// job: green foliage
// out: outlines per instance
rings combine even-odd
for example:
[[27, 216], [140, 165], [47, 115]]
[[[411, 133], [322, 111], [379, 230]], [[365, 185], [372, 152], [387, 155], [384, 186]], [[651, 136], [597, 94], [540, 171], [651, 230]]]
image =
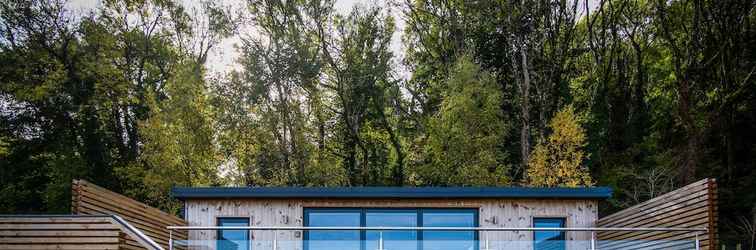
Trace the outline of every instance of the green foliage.
[[[86, 15], [78, 15], [67, 10], [65, 2], [55, 0], [5, 1], [0, 4], [0, 15], [2, 30], [0, 42], [0, 73], [3, 110], [0, 120], [3, 125], [1, 135], [8, 139], [8, 154], [2, 158], [1, 180], [4, 200], [0, 206], [4, 212], [36, 212], [47, 211], [63, 213], [69, 209], [71, 179], [83, 178], [119, 192], [138, 194], [136, 198], [150, 201], [163, 200], [172, 180], [159, 178], [149, 183], [122, 174], [121, 169], [148, 169], [149, 161], [142, 154], [147, 144], [142, 130], [151, 128], [142, 124], [155, 115], [154, 109], [170, 111], [160, 102], [171, 99], [166, 88], [170, 85], [182, 62], [196, 58], [194, 51], [184, 50], [178, 41], [194, 34], [186, 30], [172, 30], [173, 24], [181, 26], [183, 10], [171, 1], [105, 1], [101, 7]], [[199, 75], [187, 83], [204, 85], [203, 76]], [[153, 186], [162, 188], [160, 194], [147, 192]], [[183, 128], [185, 133], [203, 132], [194, 128]], [[154, 151], [150, 148], [152, 154], [178, 152]], [[193, 155], [186, 148], [182, 153], [187, 156]], [[151, 121], [169, 119], [162, 116]], [[168, 159], [167, 155], [154, 158]], [[203, 130], [212, 135], [212, 129]]]
[[583, 161], [589, 156], [584, 151], [586, 144], [586, 135], [585, 131], [581, 126], [576, 113], [572, 106], [567, 106], [560, 111], [553, 117], [548, 126], [551, 132], [546, 141], [539, 142], [535, 147], [529, 160], [527, 172], [527, 184], [534, 186], [551, 187], [564, 186], [569, 187], [590, 186], [594, 185], [589, 172]]
[[423, 185], [457, 185], [495, 186], [509, 184], [508, 167], [505, 163], [506, 153], [501, 151], [499, 146], [509, 128], [502, 118], [503, 114], [499, 108], [502, 96], [491, 75], [481, 69], [467, 57], [461, 57], [445, 85], [443, 100], [439, 109], [439, 113], [431, 118], [428, 124], [428, 139], [420, 154], [415, 156], [418, 162], [417, 178]]
[[[103, 1], [101, 7], [86, 15], [72, 14], [62, 0], [0, 1], [0, 213], [66, 212], [71, 178], [82, 178], [175, 212], [178, 205], [165, 194], [172, 185], [327, 186], [388, 185], [503, 185], [566, 186], [597, 185], [614, 187], [615, 195], [602, 213], [635, 204], [703, 177], [718, 177], [723, 224], [752, 216], [756, 199], [754, 161], [756, 110], [756, 16], [754, 0], [648, 1], [623, 0], [601, 1], [585, 14], [580, 1], [523, 0], [519, 1], [406, 0], [389, 9], [377, 4], [357, 7], [345, 15], [334, 10], [334, 1], [247, 1], [243, 9], [205, 0], [191, 9], [171, 0]], [[236, 34], [243, 23], [253, 33], [241, 34], [239, 69], [224, 75], [205, 75], [208, 53], [225, 37]], [[403, 19], [403, 57], [392, 54], [396, 17]], [[722, 235], [742, 235], [734, 225]]]
[[203, 75], [200, 67], [193, 63], [177, 65], [172, 73], [173, 77], [165, 83], [163, 87], [165, 98], [157, 103], [154, 97], [149, 100], [148, 105], [154, 114], [140, 124], [140, 134], [144, 144], [142, 148], [143, 152], [138, 159], [144, 164], [131, 164], [115, 170], [119, 175], [132, 182], [144, 184], [144, 188], [127, 190], [127, 194], [138, 197], [147, 197], [149, 203], [177, 212], [182, 208], [170, 198], [170, 189], [174, 186], [204, 186], [220, 184], [218, 167], [220, 161], [213, 139], [214, 134], [212, 120], [212, 111], [207, 99], [207, 95], [203, 82]]

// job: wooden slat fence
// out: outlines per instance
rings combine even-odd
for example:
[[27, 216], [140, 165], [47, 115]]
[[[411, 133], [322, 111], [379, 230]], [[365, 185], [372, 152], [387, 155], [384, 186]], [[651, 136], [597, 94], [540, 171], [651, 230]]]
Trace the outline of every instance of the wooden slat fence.
[[[633, 228], [646, 227], [671, 227], [694, 228], [707, 228], [708, 232], [700, 232], [699, 237], [701, 244], [701, 249], [715, 250], [717, 237], [717, 185], [715, 179], [704, 179], [663, 195], [602, 218], [597, 221], [597, 227], [629, 227]], [[689, 249], [696, 236], [691, 232], [600, 232], [597, 236], [600, 241], [601, 249]]]
[[[182, 219], [117, 193], [108, 190], [83, 180], [74, 180], [72, 187], [72, 213], [82, 215], [96, 215], [111, 214], [118, 215], [166, 249], [168, 249], [169, 233], [166, 227], [171, 225], [180, 226], [184, 226], [188, 224]], [[139, 243], [131, 239], [127, 239], [126, 244], [126, 249], [144, 249]], [[183, 240], [187, 239], [187, 232], [175, 231], [173, 235], [174, 240], [178, 239]]]
[[118, 225], [114, 223], [111, 217], [105, 216], [94, 217], [90, 216], [83, 217], [75, 216], [0, 216], [0, 249], [4, 250], [29, 249], [96, 249], [101, 250], [112, 249], [116, 250], [121, 249], [128, 237]]

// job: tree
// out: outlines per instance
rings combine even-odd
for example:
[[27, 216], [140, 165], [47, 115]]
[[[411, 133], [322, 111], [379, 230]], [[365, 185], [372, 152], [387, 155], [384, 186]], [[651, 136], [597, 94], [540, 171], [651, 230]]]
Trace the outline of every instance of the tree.
[[219, 157], [214, 141], [214, 127], [212, 121], [212, 110], [209, 103], [201, 66], [190, 62], [176, 67], [172, 77], [164, 86], [165, 99], [158, 103], [154, 97], [148, 104], [155, 114], [140, 124], [140, 136], [144, 142], [143, 151], [139, 159], [141, 164], [131, 164], [115, 170], [124, 178], [143, 187], [127, 189], [126, 193], [134, 197], [143, 197], [147, 202], [173, 212], [178, 212], [182, 205], [169, 198], [172, 186], [204, 186], [221, 184], [219, 167]]
[[548, 127], [552, 132], [546, 141], [542, 141], [534, 148], [533, 155], [528, 164], [528, 172], [527, 179], [528, 185], [537, 186], [553, 187], [560, 186], [572, 187], [583, 186], [593, 186], [593, 181], [587, 168], [583, 163], [587, 156], [583, 149], [586, 145], [586, 138], [585, 131], [579, 123], [573, 107], [567, 106], [557, 113], [548, 125]]
[[[335, 16], [334, 33], [326, 33], [325, 27], [319, 26], [321, 44], [325, 63], [329, 66], [326, 70], [326, 81], [323, 85], [334, 92], [333, 108], [337, 119], [336, 127], [340, 132], [337, 137], [340, 147], [342, 162], [352, 185], [378, 185], [386, 183], [404, 184], [404, 154], [401, 141], [392, 120], [388, 118], [393, 107], [389, 102], [397, 98], [396, 82], [392, 78], [392, 70], [391, 65], [393, 56], [390, 50], [390, 43], [394, 28], [393, 18], [378, 7], [365, 8], [359, 7], [353, 9], [349, 16]], [[332, 52], [339, 51], [339, 55]]]
[[495, 82], [490, 74], [481, 70], [479, 66], [472, 62], [469, 56], [461, 57], [453, 69], [449, 78], [445, 84], [444, 94], [439, 113], [432, 117], [428, 124], [428, 138], [421, 155], [415, 155], [417, 167], [417, 178], [421, 184], [427, 185], [456, 186], [461, 185], [494, 186], [509, 184], [508, 167], [505, 163], [506, 154], [500, 150], [500, 142], [509, 129], [509, 125], [503, 122], [502, 115], [499, 106], [502, 97]]

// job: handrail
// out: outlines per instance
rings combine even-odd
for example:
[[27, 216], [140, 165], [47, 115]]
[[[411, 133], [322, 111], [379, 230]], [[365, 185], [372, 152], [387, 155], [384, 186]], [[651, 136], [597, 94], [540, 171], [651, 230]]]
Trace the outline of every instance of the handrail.
[[148, 247], [152, 250], [164, 250], [160, 245], [140, 231], [118, 215], [111, 214], [110, 217], [121, 226], [124, 231], [141, 244]]
[[[169, 246], [170, 250], [174, 249], [173, 245], [172, 232], [175, 230], [268, 230], [276, 231], [287, 230], [299, 231], [318, 230], [364, 230], [377, 231], [381, 232], [378, 240], [379, 250], [384, 250], [383, 245], [383, 236], [382, 231], [421, 231], [425, 230], [434, 231], [500, 231], [577, 231], [590, 232], [591, 236], [590, 241], [590, 250], [597, 250], [597, 237], [596, 232], [609, 231], [622, 231], [669, 232], [674, 231], [681, 232], [691, 232], [695, 233], [695, 249], [700, 250], [700, 243], [699, 234], [702, 232], [707, 232], [708, 228], [682, 228], [678, 227], [660, 228], [649, 227], [647, 228], [624, 228], [620, 227], [614, 228], [581, 227], [569, 228], [544, 228], [522, 227], [503, 227], [499, 228], [493, 227], [315, 227], [293, 226], [168, 226], [167, 228], [171, 234]], [[275, 233], [272, 241], [274, 250], [277, 250], [277, 233]], [[483, 244], [485, 250], [489, 250], [489, 239], [486, 237]]]
[[708, 228], [681, 228], [677, 227], [663, 228], [657, 228], [653, 227], [647, 228], [608, 228], [586, 227], [564, 228], [544, 228], [522, 227], [430, 227], [315, 227], [293, 226], [168, 226], [167, 230], [277, 230], [346, 230], [359, 230], [382, 231], [474, 231], [586, 231], [591, 232], [614, 231], [641, 231], [645, 232], [660, 231], [669, 232], [673, 231], [692, 232], [707, 232]]

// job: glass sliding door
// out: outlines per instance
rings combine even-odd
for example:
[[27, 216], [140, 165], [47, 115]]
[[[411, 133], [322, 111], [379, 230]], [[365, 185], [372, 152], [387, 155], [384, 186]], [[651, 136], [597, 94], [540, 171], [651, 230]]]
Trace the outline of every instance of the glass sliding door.
[[[323, 250], [327, 249], [344, 250], [478, 250], [477, 240], [479, 234], [474, 231], [417, 231], [413, 230], [357, 231], [337, 231], [314, 230], [305, 232], [305, 250]], [[312, 227], [334, 227], [338, 226], [359, 227], [478, 227], [478, 209], [407, 208], [306, 208], [305, 213], [305, 226]]]
[[[364, 226], [371, 227], [417, 227], [418, 223], [417, 209], [367, 209], [365, 213], [366, 222]], [[383, 241], [382, 249], [391, 250], [418, 250], [418, 244], [417, 240], [418, 233], [414, 231], [366, 231], [366, 249], [380, 249], [380, 239], [384, 240]]]
[[[423, 250], [473, 250], [477, 249], [477, 232], [473, 231], [424, 231], [422, 234], [422, 240], [421, 242]], [[477, 216], [477, 210], [463, 209], [422, 209], [422, 225], [425, 227], [477, 227], [478, 223]]]
[[[305, 231], [305, 249], [314, 250], [362, 250], [362, 245], [361, 240], [362, 236], [361, 232], [357, 230], [314, 230], [310, 231]], [[359, 209], [305, 209], [305, 225], [312, 227], [358, 227], [362, 225], [362, 211]]]

